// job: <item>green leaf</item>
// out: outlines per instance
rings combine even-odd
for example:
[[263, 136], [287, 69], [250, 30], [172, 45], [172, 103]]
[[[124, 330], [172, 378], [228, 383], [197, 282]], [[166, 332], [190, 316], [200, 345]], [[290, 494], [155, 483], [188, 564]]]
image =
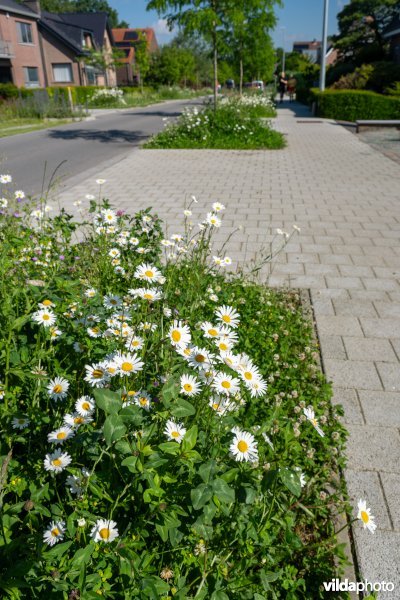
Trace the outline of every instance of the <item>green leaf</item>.
[[156, 524], [156, 529], [160, 536], [163, 542], [166, 542], [168, 539], [168, 527], [167, 527], [164, 525]]
[[12, 326], [12, 330], [14, 330], [19, 331], [23, 326], [30, 318], [30, 315], [23, 315], [23, 316], [16, 318], [13, 322]]
[[233, 468], [221, 475], [221, 477], [225, 482], [229, 483], [233, 482], [236, 478], [236, 476], [239, 472], [239, 469], [237, 468]]
[[126, 432], [126, 428], [122, 420], [119, 416], [114, 414], [109, 416], [105, 421], [103, 429], [105, 439], [108, 445], [110, 445], [114, 442], [119, 440]]
[[138, 458], [139, 457], [133, 456], [129, 456], [122, 461], [121, 465], [127, 467], [130, 472], [135, 473], [137, 472], [136, 465]]
[[182, 450], [185, 451], [190, 451], [195, 445], [197, 440], [198, 430], [197, 426], [195, 425], [189, 429], [186, 433], [183, 439], [182, 444]]
[[213, 488], [207, 484], [203, 483], [191, 490], [191, 498], [193, 506], [197, 511], [204, 506], [212, 497], [213, 493]]
[[78, 550], [75, 554], [71, 562], [71, 566], [74, 567], [80, 568], [88, 563], [90, 559], [95, 547], [93, 543], [89, 543], [86, 547]]
[[211, 598], [210, 600], [229, 600], [229, 596], [221, 590], [217, 590], [212, 593]]
[[201, 465], [200, 466], [198, 470], [198, 473], [205, 483], [208, 483], [210, 479], [212, 479], [217, 471], [217, 465], [216, 461], [212, 459]]
[[192, 404], [185, 400], [180, 398], [176, 402], [171, 409], [172, 415], [178, 418], [183, 417], [194, 415], [196, 411]]
[[287, 468], [283, 468], [279, 470], [279, 475], [282, 482], [289, 491], [297, 497], [301, 496], [301, 486], [300, 477], [298, 473]]
[[213, 482], [213, 489], [215, 494], [220, 501], [226, 503], [231, 503], [235, 501], [235, 493], [234, 489], [230, 488], [228, 484], [224, 480], [220, 478], [216, 478]]
[[180, 446], [181, 445], [176, 442], [172, 441], [173, 442], [168, 442], [160, 444], [159, 445], [158, 447], [164, 452], [170, 454], [176, 454], [180, 453], [181, 449]]
[[178, 383], [179, 379], [177, 376], [171, 376], [168, 380], [164, 385], [162, 389], [161, 394], [163, 398], [165, 406], [169, 407], [171, 401], [177, 398], [179, 393], [179, 387]]
[[136, 406], [131, 405], [123, 408], [119, 413], [119, 415], [125, 423], [129, 423], [139, 427], [143, 421], [144, 417], [144, 410]]
[[63, 543], [55, 545], [52, 549], [45, 553], [46, 558], [53, 560], [57, 558], [60, 558], [69, 548], [72, 544], [74, 542], [70, 541], [68, 541]]
[[103, 410], [107, 414], [117, 414], [122, 406], [122, 400], [119, 394], [110, 390], [104, 389], [95, 389], [93, 392], [96, 401], [96, 405]]

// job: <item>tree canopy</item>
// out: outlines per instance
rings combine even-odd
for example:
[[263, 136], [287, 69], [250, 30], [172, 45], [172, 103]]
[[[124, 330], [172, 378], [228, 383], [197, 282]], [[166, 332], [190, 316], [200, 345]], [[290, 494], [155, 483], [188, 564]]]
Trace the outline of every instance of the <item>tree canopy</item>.
[[400, 8], [398, 0], [351, 0], [338, 15], [339, 34], [334, 37], [334, 45], [340, 52], [344, 62], [348, 61], [358, 65], [386, 58], [387, 52], [387, 43], [382, 34]]

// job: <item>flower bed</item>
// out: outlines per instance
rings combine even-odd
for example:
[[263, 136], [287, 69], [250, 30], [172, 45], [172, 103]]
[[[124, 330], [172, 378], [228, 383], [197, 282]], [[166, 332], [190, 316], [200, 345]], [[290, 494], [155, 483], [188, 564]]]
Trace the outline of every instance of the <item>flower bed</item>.
[[[210, 267], [209, 257], [212, 232], [221, 225], [224, 206], [215, 202], [195, 235], [189, 221], [192, 207], [186, 207], [183, 232], [164, 239], [159, 219], [149, 209], [131, 217], [89, 196], [90, 206], [83, 241], [73, 245], [70, 238], [78, 225], [64, 211], [50, 219], [51, 208], [43, 202], [32, 207], [20, 190], [1, 199], [1, 365], [2, 376], [0, 494], [0, 589], [2, 598], [151, 598], [202, 599], [324, 598], [323, 583], [336, 575], [335, 559], [343, 563], [342, 549], [335, 543], [333, 515], [344, 508], [337, 473], [343, 465], [342, 451], [345, 433], [330, 402], [330, 389], [318, 367], [318, 352], [310, 325], [303, 319], [299, 293], [274, 291], [225, 272], [232, 260], [220, 252]], [[357, 516], [373, 531], [373, 518], [363, 503]], [[10, 186], [10, 177], [0, 176], [0, 183]]]

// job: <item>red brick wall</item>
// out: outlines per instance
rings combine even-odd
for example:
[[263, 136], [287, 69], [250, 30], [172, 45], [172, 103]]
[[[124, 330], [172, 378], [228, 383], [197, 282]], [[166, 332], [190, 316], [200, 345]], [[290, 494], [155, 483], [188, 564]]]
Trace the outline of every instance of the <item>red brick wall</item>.
[[[19, 87], [26, 85], [23, 67], [34, 67], [38, 68], [39, 83], [42, 88], [44, 85], [44, 77], [41, 58], [37, 25], [36, 20], [28, 17], [15, 15], [0, 10], [0, 38], [4, 41], [11, 43], [13, 56], [10, 60], [11, 62], [13, 83]], [[32, 36], [32, 44], [23, 44], [18, 41], [17, 21], [31, 24]]]
[[[69, 86], [80, 85], [81, 83], [79, 75], [79, 66], [74, 52], [66, 47], [47, 31], [42, 30], [42, 41], [44, 58], [46, 75], [47, 75], [47, 84], [49, 87], [56, 86]], [[54, 79], [53, 64], [64, 64], [67, 63], [71, 65], [72, 75], [73, 82], [56, 82]]]

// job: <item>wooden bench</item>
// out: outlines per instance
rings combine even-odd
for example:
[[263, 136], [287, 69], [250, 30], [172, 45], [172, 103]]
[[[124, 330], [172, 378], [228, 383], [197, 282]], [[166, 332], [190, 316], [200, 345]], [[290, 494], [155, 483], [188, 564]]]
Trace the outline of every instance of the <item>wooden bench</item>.
[[356, 120], [356, 132], [359, 133], [361, 129], [365, 130], [377, 128], [384, 128], [389, 127], [396, 128], [400, 128], [400, 120]]

